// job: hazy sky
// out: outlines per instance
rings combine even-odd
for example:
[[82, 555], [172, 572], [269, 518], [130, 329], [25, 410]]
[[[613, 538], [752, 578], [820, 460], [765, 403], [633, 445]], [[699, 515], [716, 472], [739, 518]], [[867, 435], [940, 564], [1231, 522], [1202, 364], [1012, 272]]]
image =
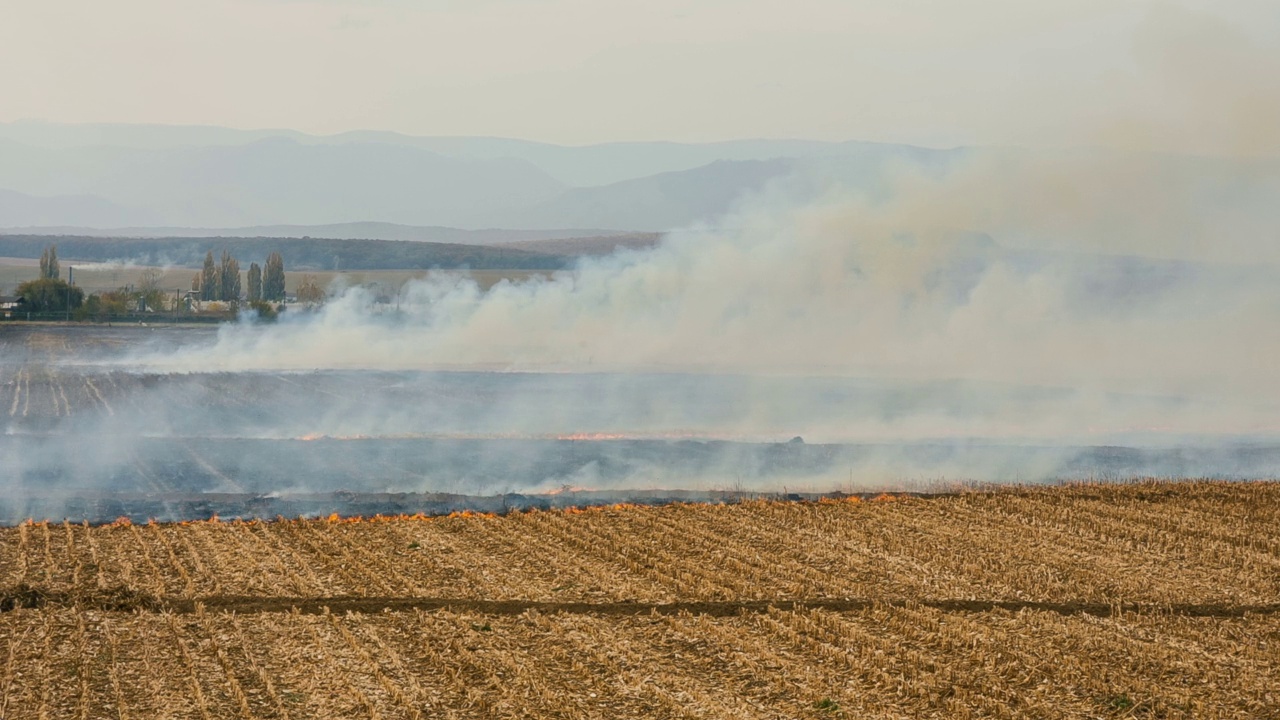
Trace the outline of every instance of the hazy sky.
[[669, 0], [192, 0], [0, 0], [0, 121], [35, 118], [61, 122], [144, 122], [292, 128], [321, 134], [363, 128], [436, 135], [500, 135], [574, 144], [614, 140], [713, 140], [755, 136], [906, 141], [934, 145], [977, 143], [1044, 145], [1118, 143], [1209, 152], [1276, 151], [1280, 112], [1280, 3], [1269, 0], [1155, 2], [1140, 0]]

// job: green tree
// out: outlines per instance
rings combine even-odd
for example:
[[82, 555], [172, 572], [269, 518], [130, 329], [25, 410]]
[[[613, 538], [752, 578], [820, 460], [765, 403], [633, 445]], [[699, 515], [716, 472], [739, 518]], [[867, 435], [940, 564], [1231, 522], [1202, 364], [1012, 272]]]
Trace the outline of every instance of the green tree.
[[273, 252], [267, 257], [263, 279], [262, 296], [264, 300], [275, 301], [282, 301], [285, 297], [285, 280], [283, 260], [279, 252]]
[[40, 262], [40, 279], [59, 279], [60, 275], [60, 269], [57, 257], [57, 252], [56, 245], [50, 245], [42, 254]]
[[250, 265], [247, 275], [248, 291], [248, 299], [250, 303], [262, 300], [263, 286], [262, 272], [260, 266], [255, 262]]
[[25, 300], [28, 308], [35, 312], [59, 312], [77, 308], [84, 302], [84, 294], [82, 290], [58, 278], [43, 278], [22, 283], [17, 289], [17, 294]]
[[249, 303], [250, 309], [257, 314], [258, 319], [265, 321], [273, 321], [277, 319], [278, 313], [275, 306], [263, 300], [256, 300]]
[[201, 300], [206, 301], [221, 300], [221, 291], [220, 280], [212, 251], [207, 252], [201, 274], [200, 285]]
[[231, 302], [238, 302], [241, 292], [241, 279], [238, 261], [225, 249], [222, 253], [218, 276], [220, 283], [220, 300]]

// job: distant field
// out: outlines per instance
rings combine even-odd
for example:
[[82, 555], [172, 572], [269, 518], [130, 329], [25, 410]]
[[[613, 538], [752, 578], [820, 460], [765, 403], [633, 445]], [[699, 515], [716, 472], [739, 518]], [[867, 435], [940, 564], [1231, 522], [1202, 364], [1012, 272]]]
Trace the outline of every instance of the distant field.
[[[537, 275], [546, 276], [551, 271], [523, 270], [443, 270], [433, 271], [411, 270], [364, 270], [345, 272], [323, 271], [296, 271], [286, 269], [286, 290], [293, 292], [304, 274], [315, 276], [323, 287], [339, 277], [349, 284], [377, 283], [386, 287], [397, 288], [412, 279], [424, 278], [434, 273], [468, 276], [486, 290], [504, 279], [514, 281], [523, 280]], [[61, 261], [63, 278], [69, 266], [75, 266], [75, 283], [89, 293], [118, 289], [126, 285], [138, 285], [148, 267], [92, 264], [78, 265], [72, 259]], [[38, 260], [23, 258], [0, 258], [0, 294], [12, 294], [19, 284], [37, 277], [39, 265]], [[162, 269], [160, 285], [167, 290], [184, 292], [190, 289], [195, 268], [173, 268]], [[241, 269], [247, 273], [247, 262]]]
[[653, 247], [663, 240], [664, 234], [658, 233], [627, 233], [602, 236], [568, 238], [523, 240], [507, 242], [502, 246], [538, 252], [569, 256], [607, 255], [620, 249], [633, 250], [643, 250]]
[[231, 238], [113, 238], [76, 236], [0, 235], [0, 257], [38, 259], [49, 244], [56, 244], [61, 258], [108, 263], [131, 262], [144, 265], [171, 265], [197, 268], [209, 252], [229, 251], [247, 268], [250, 261], [263, 262], [270, 252], [280, 252], [287, 266], [296, 269], [377, 270], [382, 269], [425, 270], [433, 268], [499, 270], [505, 269], [554, 270], [572, 266], [573, 258], [545, 252], [531, 251], [509, 246], [373, 240], [337, 240], [314, 238]]
[[0, 531], [0, 713], [6, 718], [78, 717], [649, 718], [1147, 718], [1275, 717], [1280, 699], [1280, 483], [1145, 483], [971, 493], [936, 499], [611, 508], [490, 516], [129, 525], [26, 524]]

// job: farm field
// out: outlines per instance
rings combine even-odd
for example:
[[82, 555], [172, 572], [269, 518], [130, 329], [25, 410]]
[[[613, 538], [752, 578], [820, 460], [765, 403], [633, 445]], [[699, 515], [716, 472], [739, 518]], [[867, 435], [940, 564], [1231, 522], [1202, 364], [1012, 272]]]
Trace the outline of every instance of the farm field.
[[1147, 482], [964, 493], [930, 499], [628, 506], [486, 515], [132, 524], [29, 523], [0, 530], [0, 716], [7, 717], [370, 717], [695, 717], [700, 718], [963, 717], [1275, 717], [1280, 701], [1280, 483]]
[[[290, 269], [286, 274], [286, 291], [295, 292], [304, 275], [311, 275], [322, 288], [337, 280], [348, 285], [376, 284], [393, 290], [412, 280], [430, 279], [439, 276], [468, 278], [485, 291], [503, 280], [515, 282], [550, 274], [544, 271], [512, 269], [456, 270], [361, 270], [347, 271]], [[76, 284], [87, 293], [113, 291], [125, 286], [138, 286], [148, 270], [159, 270], [158, 286], [170, 293], [181, 293], [190, 289], [193, 276], [200, 268], [178, 267], [157, 267], [138, 265], [122, 265], [64, 260], [64, 267], [74, 267]], [[0, 257], [0, 294], [11, 294], [21, 283], [37, 278], [40, 263], [36, 259]]]

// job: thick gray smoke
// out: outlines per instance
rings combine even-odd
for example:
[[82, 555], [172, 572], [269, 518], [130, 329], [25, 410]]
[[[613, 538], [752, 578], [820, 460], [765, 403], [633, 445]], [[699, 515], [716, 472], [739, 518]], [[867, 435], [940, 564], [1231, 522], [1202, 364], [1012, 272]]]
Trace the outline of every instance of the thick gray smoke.
[[[408, 283], [395, 305], [380, 305], [361, 288], [342, 289], [316, 313], [289, 311], [278, 325], [240, 324], [221, 328], [215, 345], [132, 361], [171, 372], [340, 369], [732, 374], [840, 377], [879, 380], [952, 380], [1070, 390], [1049, 406], [996, 408], [976, 396], [969, 426], [953, 414], [895, 419], [814, 408], [815, 431], [839, 439], [953, 435], [1079, 437], [1138, 431], [1218, 434], [1268, 432], [1277, 382], [1268, 360], [1276, 352], [1280, 287], [1273, 281], [1280, 186], [1280, 165], [1095, 152], [1040, 154], [991, 152], [974, 155], [947, 169], [903, 167], [872, 191], [853, 192], [832, 181], [820, 198], [797, 205], [793, 187], [815, 185], [812, 176], [742, 202], [741, 211], [717, 224], [737, 230], [678, 232], [654, 249], [590, 261], [551, 279], [501, 284], [486, 293], [457, 277]], [[760, 397], [762, 412], [788, 398]], [[735, 431], [751, 434], [750, 416]]]

